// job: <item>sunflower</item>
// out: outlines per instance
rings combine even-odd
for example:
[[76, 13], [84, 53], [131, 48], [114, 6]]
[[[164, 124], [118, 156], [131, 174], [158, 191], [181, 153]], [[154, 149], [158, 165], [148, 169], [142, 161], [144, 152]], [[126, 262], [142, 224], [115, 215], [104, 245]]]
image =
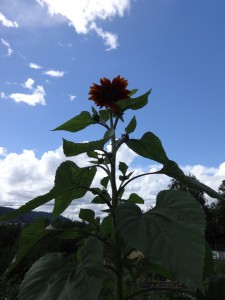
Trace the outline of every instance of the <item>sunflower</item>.
[[118, 75], [119, 76], [115, 77], [111, 82], [109, 79], [105, 78], [101, 78], [100, 81], [100, 85], [93, 83], [94, 84], [90, 87], [89, 96], [90, 94], [89, 100], [93, 100], [97, 106], [108, 108], [109, 108], [115, 113], [119, 113], [120, 111], [116, 103], [121, 100], [126, 99], [130, 99], [129, 95], [131, 91], [127, 89], [128, 81]]

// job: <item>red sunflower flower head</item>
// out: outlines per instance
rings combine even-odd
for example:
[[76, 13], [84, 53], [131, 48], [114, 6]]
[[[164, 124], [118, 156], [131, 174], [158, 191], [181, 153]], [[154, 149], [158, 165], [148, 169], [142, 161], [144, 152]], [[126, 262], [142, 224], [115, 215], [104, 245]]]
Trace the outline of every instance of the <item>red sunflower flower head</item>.
[[128, 81], [118, 75], [119, 76], [115, 77], [111, 82], [109, 79], [105, 78], [101, 78], [100, 81], [100, 85], [93, 83], [94, 84], [90, 87], [89, 96], [90, 94], [89, 100], [93, 100], [97, 106], [108, 108], [110, 108], [112, 112], [117, 113], [121, 112], [116, 104], [116, 103], [121, 100], [126, 99], [130, 99], [129, 95], [131, 91], [127, 89]]

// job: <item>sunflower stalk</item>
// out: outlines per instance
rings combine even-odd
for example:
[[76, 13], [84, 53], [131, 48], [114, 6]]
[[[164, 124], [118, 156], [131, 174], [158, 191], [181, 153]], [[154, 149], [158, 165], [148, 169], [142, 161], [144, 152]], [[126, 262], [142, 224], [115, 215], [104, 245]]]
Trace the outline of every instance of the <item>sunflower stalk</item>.
[[[115, 212], [118, 205], [118, 197], [116, 181], [116, 153], [117, 155], [116, 139], [115, 130], [114, 130], [114, 134], [111, 138], [111, 151], [112, 155], [111, 160], [111, 181], [112, 195], [113, 217], [113, 226], [114, 244], [115, 260], [116, 262], [115, 266], [117, 271], [116, 284], [116, 288], [117, 300], [122, 300], [123, 298], [123, 288], [122, 279], [123, 281], [122, 272], [123, 267], [122, 264], [122, 258], [120, 246], [120, 237], [116, 222], [116, 219]], [[113, 113], [110, 112], [110, 128], [115, 129], [115, 125], [113, 121]]]

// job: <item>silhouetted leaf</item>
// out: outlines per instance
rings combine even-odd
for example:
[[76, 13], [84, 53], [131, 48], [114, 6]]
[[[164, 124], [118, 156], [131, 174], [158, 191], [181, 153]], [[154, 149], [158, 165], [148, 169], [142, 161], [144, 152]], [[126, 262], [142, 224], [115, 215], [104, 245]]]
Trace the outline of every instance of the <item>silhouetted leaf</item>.
[[80, 209], [79, 218], [81, 219], [88, 222], [93, 224], [94, 222], [95, 224], [95, 212], [93, 210], [89, 209], [81, 209], [83, 208]]
[[72, 298], [67, 298], [69, 299], [96, 300], [102, 287], [103, 281], [103, 246], [101, 242], [97, 238], [93, 237], [89, 237], [85, 243], [81, 252], [81, 262], [76, 268], [71, 275], [65, 286], [67, 293]]
[[96, 123], [95, 122], [92, 117], [90, 113], [86, 111], [82, 111], [80, 114], [74, 117], [68, 121], [57, 127], [52, 131], [63, 130], [71, 132], [76, 132], [81, 130], [92, 124]]
[[43, 219], [37, 219], [37, 220], [27, 227], [21, 232], [19, 239], [19, 243], [17, 252], [7, 271], [7, 272], [11, 272], [18, 264], [22, 259], [35, 244], [37, 242], [41, 239], [48, 234], [48, 232], [45, 228], [45, 224]]
[[79, 168], [74, 162], [70, 161], [64, 161], [59, 167], [56, 172], [54, 191], [57, 196], [55, 198], [55, 203], [53, 213], [54, 216], [57, 216], [63, 212], [70, 204], [74, 200], [83, 197], [87, 192], [93, 180], [96, 173], [96, 167], [91, 167]]
[[173, 160], [168, 160], [164, 165], [160, 172], [177, 180], [182, 184], [188, 187], [196, 190], [203, 191], [211, 197], [213, 198], [220, 199], [225, 202], [225, 197], [215, 191], [206, 185], [196, 180], [189, 176], [186, 176], [183, 172], [179, 167], [176, 162], [172, 161]]
[[116, 219], [120, 234], [125, 241], [132, 247], [140, 251], [149, 258], [150, 262], [160, 265], [165, 268], [173, 275], [174, 279], [191, 286], [197, 287], [198, 289], [203, 290], [203, 274], [205, 247], [204, 231], [205, 227], [205, 223], [204, 214], [199, 204], [196, 200], [185, 192], [170, 190], [160, 192], [157, 197], [156, 206], [147, 213], [142, 213], [140, 208], [136, 205], [132, 203], [125, 203], [118, 206], [116, 213]]
[[125, 129], [126, 134], [130, 134], [130, 133], [134, 132], [135, 128], [136, 128], [137, 122], [135, 116], [134, 116], [128, 125]]
[[150, 95], [151, 91], [150, 89], [148, 92], [136, 98], [133, 98], [121, 100], [116, 103], [120, 110], [124, 111], [128, 109], [136, 110], [141, 108], [148, 104], [148, 96]]
[[20, 287], [18, 299], [21, 300], [66, 300], [74, 300], [73, 296], [68, 293], [65, 288], [65, 284], [75, 265], [68, 263], [66, 255], [62, 253], [49, 253], [34, 263], [30, 269], [26, 274], [24, 279]]
[[151, 132], [148, 132], [144, 134], [140, 140], [136, 139], [130, 139], [126, 142], [125, 142], [129, 148], [139, 155], [145, 157], [163, 164], [167, 162], [168, 158], [159, 138], [156, 136]]
[[136, 193], [132, 193], [129, 197], [130, 198], [126, 201], [138, 204], [144, 204], [144, 200], [138, 195]]
[[126, 174], [128, 167], [126, 164], [127, 163], [121, 162], [119, 162], [119, 169], [122, 173], [124, 176]]
[[75, 156], [83, 153], [90, 152], [96, 150], [102, 150], [106, 142], [105, 140], [101, 140], [89, 142], [80, 143], [76, 143], [63, 139], [63, 146], [64, 154], [68, 157]]
[[100, 182], [100, 183], [106, 190], [109, 180], [109, 176], [105, 176], [107, 177], [102, 178]]
[[62, 253], [49, 253], [34, 263], [33, 265], [27, 273], [21, 285], [19, 293], [19, 300], [31, 300], [35, 299], [40, 300], [72, 300], [76, 299], [89, 300], [96, 300], [103, 284], [103, 247], [101, 242], [95, 237], [89, 237], [81, 250], [81, 260], [79, 264], [69, 263], [66, 255]]

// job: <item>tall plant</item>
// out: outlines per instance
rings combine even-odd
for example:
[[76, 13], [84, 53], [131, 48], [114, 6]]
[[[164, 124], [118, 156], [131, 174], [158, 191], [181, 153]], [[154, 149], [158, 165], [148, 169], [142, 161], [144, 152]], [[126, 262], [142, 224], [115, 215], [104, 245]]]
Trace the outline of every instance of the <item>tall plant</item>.
[[[197, 190], [206, 192], [209, 196], [225, 200], [222, 196], [203, 184], [184, 174], [175, 162], [169, 159], [158, 137], [153, 132], [147, 132], [139, 139], [133, 137], [137, 122], [134, 116], [124, 129], [123, 135], [118, 136], [118, 123], [124, 124], [123, 116], [129, 110], [137, 110], [143, 108], [147, 103], [151, 90], [137, 98], [132, 97], [138, 90], [129, 90], [127, 80], [118, 76], [111, 80], [102, 77], [99, 84], [92, 84], [89, 93], [89, 100], [94, 102], [100, 109], [92, 108], [92, 112], [84, 111], [55, 129], [69, 131], [75, 133], [91, 125], [103, 127], [105, 131], [103, 136], [98, 140], [85, 143], [79, 143], [63, 140], [63, 149], [66, 156], [70, 157], [85, 153], [90, 159], [89, 166], [80, 167], [72, 161], [68, 160], [62, 163], [56, 171], [54, 187], [46, 194], [35, 198], [24, 205], [14, 212], [3, 216], [0, 220], [6, 220], [34, 209], [54, 199], [53, 216], [59, 216], [75, 200], [85, 196], [88, 191], [93, 195], [92, 204], [102, 204], [106, 206], [105, 212], [107, 216], [101, 220], [92, 209], [80, 209], [79, 218], [90, 224], [84, 229], [50, 230], [44, 226], [44, 220], [39, 220], [23, 230], [17, 255], [9, 267], [9, 272], [13, 269], [36, 242], [48, 234], [54, 234], [63, 239], [74, 239], [79, 238], [79, 251], [70, 258], [64, 253], [49, 253], [36, 262], [27, 273], [21, 286], [19, 294], [19, 300], [39, 299], [44, 300], [81, 299], [85, 300], [104, 299], [114, 299], [118, 300], [131, 299], [142, 293], [141, 279], [146, 272], [154, 272], [197, 289], [203, 292], [203, 274], [208, 264], [208, 252], [204, 239], [205, 222], [204, 213], [199, 203], [191, 196], [184, 192], [172, 190], [164, 190], [157, 195], [155, 207], [147, 212], [142, 212], [140, 206], [145, 201], [138, 194], [133, 193], [126, 197], [125, 190], [138, 178], [155, 174], [164, 174], [177, 180], [186, 186]], [[124, 143], [138, 155], [162, 164], [162, 170], [135, 175], [126, 163], [117, 159], [117, 153]], [[97, 186], [93, 186], [93, 181], [98, 170], [104, 171], [104, 175]]]

